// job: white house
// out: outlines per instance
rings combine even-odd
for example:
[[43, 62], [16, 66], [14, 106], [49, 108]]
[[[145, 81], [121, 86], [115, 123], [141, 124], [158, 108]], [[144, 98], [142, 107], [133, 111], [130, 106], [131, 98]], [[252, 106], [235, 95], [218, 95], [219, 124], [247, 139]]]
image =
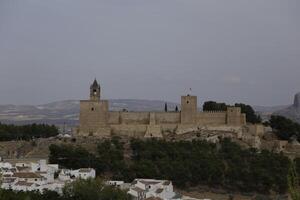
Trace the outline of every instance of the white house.
[[130, 183], [126, 183], [123, 181], [116, 181], [110, 180], [112, 181], [107, 181], [106, 184], [107, 185], [116, 187], [122, 190], [128, 190], [130, 187]]
[[62, 191], [64, 187], [66, 182], [61, 181], [57, 180], [56, 181], [50, 182], [43, 185], [41, 185], [37, 188], [40, 193], [43, 193], [44, 190], [48, 190], [58, 192], [56, 193], [62, 194]]
[[46, 178], [36, 173], [30, 172], [17, 172], [12, 175], [12, 177], [17, 179], [15, 180], [18, 182], [22, 181], [21, 182], [35, 183], [41, 185], [39, 184], [44, 184], [47, 180]]
[[59, 167], [58, 164], [47, 164], [46, 160], [41, 160], [37, 162], [39, 163], [31, 163], [31, 172], [37, 173], [46, 178], [48, 182], [53, 181], [54, 181], [54, 176], [55, 172], [59, 171]]
[[96, 173], [94, 169], [90, 168], [80, 168], [82, 169], [74, 170], [70, 171], [71, 176], [75, 176], [73, 177], [78, 178], [85, 179], [94, 178], [96, 177]]
[[59, 174], [58, 179], [62, 181], [68, 181], [72, 179], [71, 170], [67, 169], [61, 169], [61, 170]]
[[39, 185], [36, 183], [32, 183], [25, 181], [19, 181], [15, 183], [13, 184], [15, 185], [12, 185], [11, 189], [17, 191], [33, 191], [38, 190], [37, 188], [41, 185]]
[[12, 164], [11, 164], [7, 162], [0, 162], [0, 168], [3, 169], [1, 168], [8, 169], [9, 169], [13, 168]]
[[145, 179], [135, 179], [132, 184], [129, 191], [128, 192], [134, 199], [135, 200], [143, 200], [152, 197], [156, 198], [160, 198], [163, 200], [181, 200], [181, 196], [177, 194], [173, 191], [173, 186], [171, 181], [165, 180]]
[[66, 183], [74, 180], [77, 178], [85, 179], [92, 178], [96, 178], [96, 173], [94, 169], [90, 168], [84, 168], [76, 170], [71, 170], [65, 169], [60, 171], [58, 178], [55, 179], [54, 174], [59, 171], [59, 166], [56, 164], [47, 164], [46, 160], [41, 160], [36, 163], [18, 163], [14, 166], [9, 163], [0, 163], [0, 175], [1, 188], [6, 189], [11, 189], [17, 191], [38, 191], [42, 193], [45, 189], [62, 193], [62, 190]]
[[1, 188], [6, 189], [10, 189], [18, 191], [29, 191], [36, 190], [36, 187], [40, 186], [41, 184], [45, 184], [46, 180], [46, 179], [38, 174], [30, 172], [16, 172], [10, 175], [4, 175], [2, 178], [2, 183]]
[[14, 185], [16, 180], [17, 179], [11, 176], [13, 175], [2, 175], [2, 181], [1, 188], [4, 189], [11, 189], [12, 187], [12, 185]]

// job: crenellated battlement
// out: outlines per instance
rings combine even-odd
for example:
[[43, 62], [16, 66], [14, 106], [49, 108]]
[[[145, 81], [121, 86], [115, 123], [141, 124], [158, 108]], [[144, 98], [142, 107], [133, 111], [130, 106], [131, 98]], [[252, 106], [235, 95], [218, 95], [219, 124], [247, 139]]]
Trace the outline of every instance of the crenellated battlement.
[[203, 113], [226, 113], [226, 111], [203, 111]]

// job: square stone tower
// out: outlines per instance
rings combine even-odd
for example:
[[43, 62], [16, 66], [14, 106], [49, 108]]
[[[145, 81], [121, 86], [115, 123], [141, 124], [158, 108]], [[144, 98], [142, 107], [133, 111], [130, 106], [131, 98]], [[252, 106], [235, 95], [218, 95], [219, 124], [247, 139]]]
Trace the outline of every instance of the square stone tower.
[[88, 100], [81, 100], [80, 103], [80, 114], [79, 119], [80, 123], [79, 128], [79, 134], [82, 135], [99, 135], [104, 134], [104, 131], [107, 126], [108, 110], [108, 101], [106, 100], [100, 100], [100, 94], [101, 90], [99, 85], [96, 80], [95, 80], [91, 86], [90, 87], [90, 99]]
[[188, 95], [186, 96], [182, 96], [181, 99], [181, 123], [184, 124], [195, 124], [197, 121], [197, 96], [192, 96]]
[[227, 107], [227, 125], [236, 126], [242, 125], [246, 124], [246, 118], [245, 114], [241, 113], [241, 108], [239, 107]]

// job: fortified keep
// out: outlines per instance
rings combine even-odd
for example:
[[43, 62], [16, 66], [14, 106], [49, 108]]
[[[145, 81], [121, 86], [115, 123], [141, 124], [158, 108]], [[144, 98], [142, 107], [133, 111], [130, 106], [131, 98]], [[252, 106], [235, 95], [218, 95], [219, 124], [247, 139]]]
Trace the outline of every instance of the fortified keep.
[[80, 101], [80, 116], [79, 135], [93, 136], [109, 136], [114, 135], [138, 137], [162, 137], [164, 133], [175, 133], [179, 134], [184, 129], [193, 129], [205, 126], [222, 126], [239, 127], [246, 124], [246, 115], [241, 113], [241, 109], [238, 107], [228, 107], [227, 111], [217, 112], [199, 112], [197, 108], [197, 97], [188, 95], [181, 97], [181, 111], [177, 112], [138, 112], [116, 111], [109, 111], [109, 105], [107, 100], [101, 100], [101, 88], [95, 79], [93, 83], [90, 87], [90, 99]]

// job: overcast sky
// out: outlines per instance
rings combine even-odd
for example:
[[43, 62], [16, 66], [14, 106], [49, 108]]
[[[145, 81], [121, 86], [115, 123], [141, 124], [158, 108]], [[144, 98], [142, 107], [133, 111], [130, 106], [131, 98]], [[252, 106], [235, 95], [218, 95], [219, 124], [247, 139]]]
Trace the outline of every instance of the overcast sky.
[[96, 76], [101, 85], [103, 98], [126, 98], [153, 99], [180, 102], [180, 95], [186, 94], [192, 87], [192, 93], [198, 96], [199, 105], [208, 99], [230, 103], [241, 102], [257, 105], [276, 105], [292, 103], [293, 95], [300, 90], [300, 0], [145, 0], [0, 0], [0, 104], [40, 104], [59, 100], [74, 99], [86, 99], [89, 94], [89, 85]]

